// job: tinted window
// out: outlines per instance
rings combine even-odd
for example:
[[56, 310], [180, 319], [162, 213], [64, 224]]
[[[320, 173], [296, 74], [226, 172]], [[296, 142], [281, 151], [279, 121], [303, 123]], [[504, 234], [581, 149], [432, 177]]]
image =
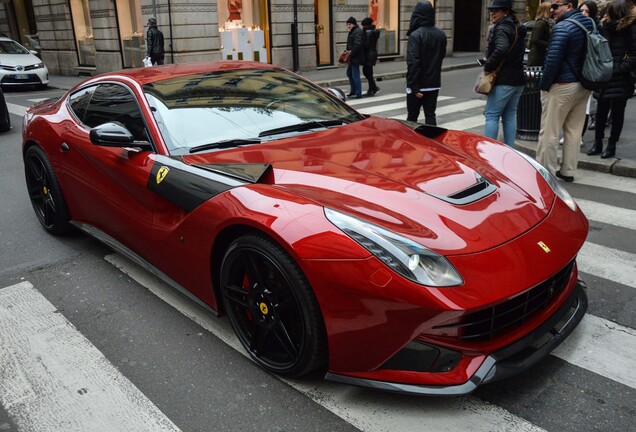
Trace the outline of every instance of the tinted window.
[[69, 99], [69, 104], [71, 111], [75, 114], [79, 121], [83, 122], [84, 117], [87, 107], [92, 95], [95, 90], [95, 87], [88, 87], [90, 88], [83, 89], [71, 95]]
[[85, 114], [83, 121], [88, 127], [94, 127], [109, 122], [120, 122], [132, 133], [136, 140], [148, 140], [142, 118], [141, 112], [132, 93], [126, 88], [120, 85], [114, 84], [101, 84], [96, 89], [91, 99]]

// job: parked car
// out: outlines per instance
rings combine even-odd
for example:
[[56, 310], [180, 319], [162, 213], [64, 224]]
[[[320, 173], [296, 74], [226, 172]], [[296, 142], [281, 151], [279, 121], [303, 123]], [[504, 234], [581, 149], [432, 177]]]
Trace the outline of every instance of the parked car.
[[278, 375], [298, 377], [319, 371], [331, 380], [397, 392], [444, 395], [471, 393], [477, 386], [524, 371], [544, 358], [579, 324], [588, 306], [583, 283], [578, 280], [577, 255], [587, 236], [588, 220], [561, 184], [536, 161], [494, 140], [476, 134], [361, 114], [331, 93], [287, 70], [262, 63], [226, 61], [191, 65], [168, 65], [107, 73], [82, 82], [58, 99], [29, 108], [25, 114], [22, 147], [28, 195], [41, 225], [52, 234], [64, 234], [73, 225], [137, 262], [215, 314], [226, 314], [241, 344], [257, 364]]
[[4, 37], [0, 37], [0, 86], [5, 87], [30, 86], [36, 86], [42, 88], [46, 87], [49, 82], [49, 74], [47, 68], [40, 58], [14, 40]]
[[5, 98], [4, 99], [4, 94], [0, 86], [0, 132], [4, 132], [10, 130], [11, 127], [10, 116]]

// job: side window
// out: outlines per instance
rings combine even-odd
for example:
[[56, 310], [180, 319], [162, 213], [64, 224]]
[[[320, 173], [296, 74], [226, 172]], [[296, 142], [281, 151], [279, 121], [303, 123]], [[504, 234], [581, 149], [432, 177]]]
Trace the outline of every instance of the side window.
[[90, 100], [96, 88], [97, 87], [88, 87], [90, 88], [83, 89], [71, 95], [69, 99], [69, 106], [71, 111], [73, 112], [80, 122], [83, 122], [87, 107]]
[[136, 102], [132, 93], [125, 87], [117, 84], [101, 84], [96, 89], [91, 99], [85, 114], [83, 122], [89, 127], [94, 127], [105, 123], [114, 121], [122, 123], [133, 135], [136, 140], [148, 140], [141, 112]]

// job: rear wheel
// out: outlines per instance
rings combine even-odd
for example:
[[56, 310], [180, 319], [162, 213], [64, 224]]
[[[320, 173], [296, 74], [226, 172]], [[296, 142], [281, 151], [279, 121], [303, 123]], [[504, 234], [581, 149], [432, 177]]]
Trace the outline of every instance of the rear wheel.
[[36, 146], [31, 146], [26, 151], [24, 160], [25, 164], [25, 172], [28, 194], [37, 217], [44, 228], [49, 232], [53, 234], [62, 234], [68, 231], [70, 226], [69, 223], [70, 217], [58, 182], [49, 160], [43, 150]]
[[221, 288], [225, 308], [235, 332], [243, 346], [257, 363], [268, 370], [284, 376], [296, 377], [308, 374], [326, 364], [327, 354], [326, 335], [321, 313], [313, 291], [299, 267], [280, 245], [261, 234], [247, 234], [235, 240], [228, 249], [222, 263], [221, 274]]

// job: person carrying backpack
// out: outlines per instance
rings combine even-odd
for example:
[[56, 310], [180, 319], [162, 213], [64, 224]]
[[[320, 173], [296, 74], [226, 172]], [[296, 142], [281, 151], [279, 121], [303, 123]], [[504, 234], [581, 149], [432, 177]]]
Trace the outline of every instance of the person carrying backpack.
[[[602, 30], [604, 36], [608, 39], [613, 61], [613, 70], [611, 80], [607, 83], [601, 86], [599, 90], [594, 92], [594, 96], [598, 101], [597, 116], [594, 145], [587, 155], [596, 155], [601, 154], [601, 158], [611, 158], [615, 156], [617, 143], [622, 130], [627, 100], [634, 95], [634, 78], [632, 71], [636, 70], [636, 8], [632, 7], [624, 0], [614, 0], [608, 6], [606, 18]], [[612, 126], [606, 149], [602, 152], [605, 127], [610, 109], [612, 113]]]
[[[554, 0], [551, 6], [556, 23], [553, 28], [544, 65], [542, 77], [539, 84], [542, 109], [540, 130], [536, 157], [537, 161], [546, 167], [550, 172], [566, 182], [573, 182], [577, 166], [587, 101], [591, 92], [580, 84], [586, 52], [587, 34], [568, 18], [578, 21], [590, 32], [594, 27], [591, 19], [580, 12], [577, 0]], [[557, 153], [560, 131], [564, 133], [563, 156], [560, 169], [557, 169]]]

